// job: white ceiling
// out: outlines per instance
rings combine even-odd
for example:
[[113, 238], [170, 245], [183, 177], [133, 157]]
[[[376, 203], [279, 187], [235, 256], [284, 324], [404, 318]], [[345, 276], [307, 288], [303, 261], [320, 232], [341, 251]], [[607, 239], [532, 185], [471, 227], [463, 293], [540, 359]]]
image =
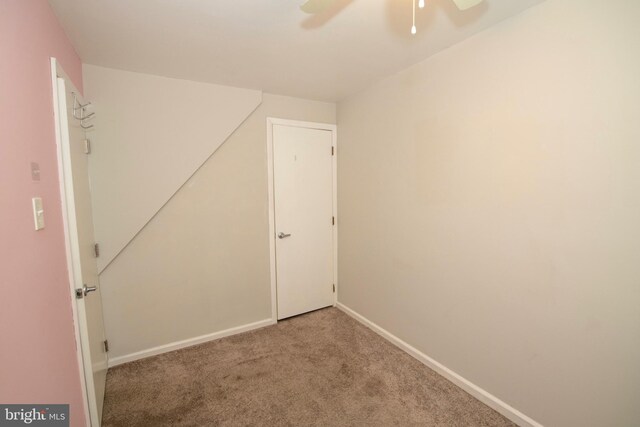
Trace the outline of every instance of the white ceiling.
[[84, 63], [170, 77], [263, 90], [267, 92], [336, 102], [387, 76], [391, 75], [543, 0], [485, 0], [482, 4], [464, 12], [458, 11], [450, 0], [427, 0], [427, 7], [417, 13], [418, 35], [410, 35], [412, 0], [336, 0], [336, 6], [320, 15], [306, 15], [298, 9], [305, 0], [49, 0]]

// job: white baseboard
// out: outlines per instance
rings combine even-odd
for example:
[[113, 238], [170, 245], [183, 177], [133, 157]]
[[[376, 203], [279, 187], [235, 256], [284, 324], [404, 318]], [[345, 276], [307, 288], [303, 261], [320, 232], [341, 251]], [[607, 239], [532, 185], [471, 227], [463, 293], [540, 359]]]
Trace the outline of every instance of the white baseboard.
[[237, 334], [257, 329], [275, 324], [277, 320], [271, 319], [264, 320], [236, 327], [213, 333], [192, 338], [163, 345], [110, 359], [107, 366], [112, 367], [133, 361], [185, 348]]
[[427, 366], [453, 383], [480, 401], [498, 412], [513, 422], [522, 427], [543, 427], [542, 425], [478, 386], [428, 356], [353, 310], [338, 302], [336, 307], [344, 312], [369, 328]]

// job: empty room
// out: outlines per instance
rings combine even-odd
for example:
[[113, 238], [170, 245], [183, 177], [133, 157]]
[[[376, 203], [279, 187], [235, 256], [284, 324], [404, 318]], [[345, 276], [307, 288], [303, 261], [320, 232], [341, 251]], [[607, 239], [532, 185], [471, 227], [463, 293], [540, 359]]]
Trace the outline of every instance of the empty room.
[[0, 0], [0, 426], [123, 427], [152, 426], [429, 426], [640, 427], [640, 1], [625, 0]]

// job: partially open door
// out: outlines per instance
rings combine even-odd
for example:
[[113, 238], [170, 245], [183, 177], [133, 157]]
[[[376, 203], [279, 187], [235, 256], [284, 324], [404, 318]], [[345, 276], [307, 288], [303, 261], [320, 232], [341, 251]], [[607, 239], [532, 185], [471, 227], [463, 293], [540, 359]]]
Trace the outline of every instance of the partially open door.
[[104, 329], [101, 297], [96, 259], [97, 254], [94, 237], [91, 198], [88, 169], [88, 147], [85, 129], [87, 124], [76, 118], [90, 113], [80, 107], [84, 102], [80, 94], [54, 61], [53, 68], [56, 74], [54, 92], [54, 99], [58, 132], [59, 156], [64, 220], [65, 225], [68, 262], [72, 287], [72, 292], [76, 307], [74, 314], [80, 346], [89, 415], [92, 427], [98, 427], [101, 420], [105, 389], [107, 366], [107, 346]]

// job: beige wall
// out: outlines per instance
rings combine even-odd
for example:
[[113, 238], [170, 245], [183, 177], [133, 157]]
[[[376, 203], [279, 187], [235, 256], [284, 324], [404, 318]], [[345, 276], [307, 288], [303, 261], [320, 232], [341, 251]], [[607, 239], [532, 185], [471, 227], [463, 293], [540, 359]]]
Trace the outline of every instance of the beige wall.
[[97, 113], [90, 123], [96, 127], [87, 133], [92, 142], [92, 154], [89, 158], [93, 197], [95, 234], [102, 254], [97, 260], [100, 271], [104, 269], [194, 172], [260, 104], [262, 95], [260, 91], [174, 79], [89, 65], [84, 65], [85, 98], [94, 104], [90, 111]]
[[[266, 117], [273, 117], [330, 123], [335, 123], [335, 104], [324, 103], [264, 94], [262, 104], [176, 194], [101, 275], [101, 282], [107, 334], [111, 345], [110, 357], [115, 358], [151, 348], [271, 318], [268, 228], [268, 206], [266, 150]], [[159, 123], [166, 128], [172, 123]]]
[[339, 149], [339, 301], [537, 421], [548, 426], [640, 426], [640, 152], [640, 3], [632, 1], [549, 0], [367, 90], [338, 104]]

